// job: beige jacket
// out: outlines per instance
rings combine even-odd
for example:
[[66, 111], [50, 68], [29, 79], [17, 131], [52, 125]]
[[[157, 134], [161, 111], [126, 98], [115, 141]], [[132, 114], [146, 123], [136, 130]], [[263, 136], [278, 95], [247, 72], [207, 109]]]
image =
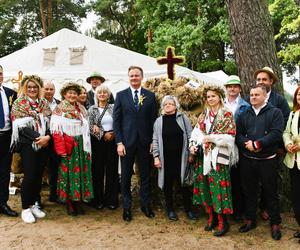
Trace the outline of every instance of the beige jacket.
[[[300, 138], [298, 126], [299, 116], [299, 110], [295, 112], [290, 112], [289, 118], [287, 123], [286, 128], [283, 134], [283, 139], [285, 147], [290, 143], [295, 144], [297, 143], [300, 147]], [[284, 164], [289, 168], [293, 168], [294, 166], [295, 160], [295, 156], [297, 153], [297, 165], [299, 170], [300, 168], [300, 151], [299, 151], [295, 153], [291, 153], [287, 152], [286, 157], [285, 155]]]

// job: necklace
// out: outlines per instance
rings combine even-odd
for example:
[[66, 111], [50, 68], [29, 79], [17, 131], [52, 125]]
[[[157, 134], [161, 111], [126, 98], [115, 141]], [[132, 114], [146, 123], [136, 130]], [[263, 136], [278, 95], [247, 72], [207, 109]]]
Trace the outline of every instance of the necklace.
[[217, 111], [215, 114], [211, 109], [209, 112], [209, 120], [211, 124], [212, 124], [217, 114]]

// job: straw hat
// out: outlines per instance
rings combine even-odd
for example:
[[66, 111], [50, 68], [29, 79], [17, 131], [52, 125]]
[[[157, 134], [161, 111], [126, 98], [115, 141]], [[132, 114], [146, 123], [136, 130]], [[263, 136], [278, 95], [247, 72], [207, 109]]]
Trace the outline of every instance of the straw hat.
[[99, 72], [93, 72], [86, 80], [89, 84], [92, 78], [96, 78], [100, 79], [102, 83], [106, 80], [105, 79]]
[[258, 74], [262, 72], [264, 72], [268, 74], [269, 74], [269, 75], [273, 80], [273, 84], [274, 84], [278, 81], [278, 77], [275, 74], [273, 70], [269, 67], [264, 67], [264, 68], [257, 70], [254, 74], [255, 79], [256, 79]]

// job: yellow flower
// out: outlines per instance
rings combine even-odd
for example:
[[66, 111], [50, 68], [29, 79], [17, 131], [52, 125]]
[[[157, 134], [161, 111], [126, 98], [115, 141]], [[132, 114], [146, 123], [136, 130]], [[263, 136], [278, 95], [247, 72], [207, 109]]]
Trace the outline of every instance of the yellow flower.
[[9, 98], [9, 106], [12, 106], [13, 101], [13, 97], [11, 95]]
[[143, 95], [141, 95], [139, 96], [138, 105], [142, 106], [143, 104], [143, 102], [146, 97]]

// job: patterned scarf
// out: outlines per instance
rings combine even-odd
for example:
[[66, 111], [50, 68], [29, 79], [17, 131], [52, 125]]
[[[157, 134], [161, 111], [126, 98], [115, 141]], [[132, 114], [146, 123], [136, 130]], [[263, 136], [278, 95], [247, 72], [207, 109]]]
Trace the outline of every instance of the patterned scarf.
[[11, 145], [19, 140], [19, 128], [25, 127], [29, 127], [40, 133], [41, 136], [45, 135], [50, 119], [51, 114], [51, 110], [46, 99], [42, 98], [36, 100], [35, 102], [26, 96], [22, 94], [13, 104], [11, 114], [12, 124], [13, 128]]
[[54, 110], [51, 119], [50, 128], [51, 134], [55, 133], [66, 134], [70, 136], [78, 136], [82, 135], [83, 137], [84, 151], [91, 153], [90, 135], [89, 130], [89, 123], [87, 117], [87, 112], [83, 105], [82, 105], [77, 102], [73, 105], [68, 100], [64, 100], [59, 104], [58, 104]]

